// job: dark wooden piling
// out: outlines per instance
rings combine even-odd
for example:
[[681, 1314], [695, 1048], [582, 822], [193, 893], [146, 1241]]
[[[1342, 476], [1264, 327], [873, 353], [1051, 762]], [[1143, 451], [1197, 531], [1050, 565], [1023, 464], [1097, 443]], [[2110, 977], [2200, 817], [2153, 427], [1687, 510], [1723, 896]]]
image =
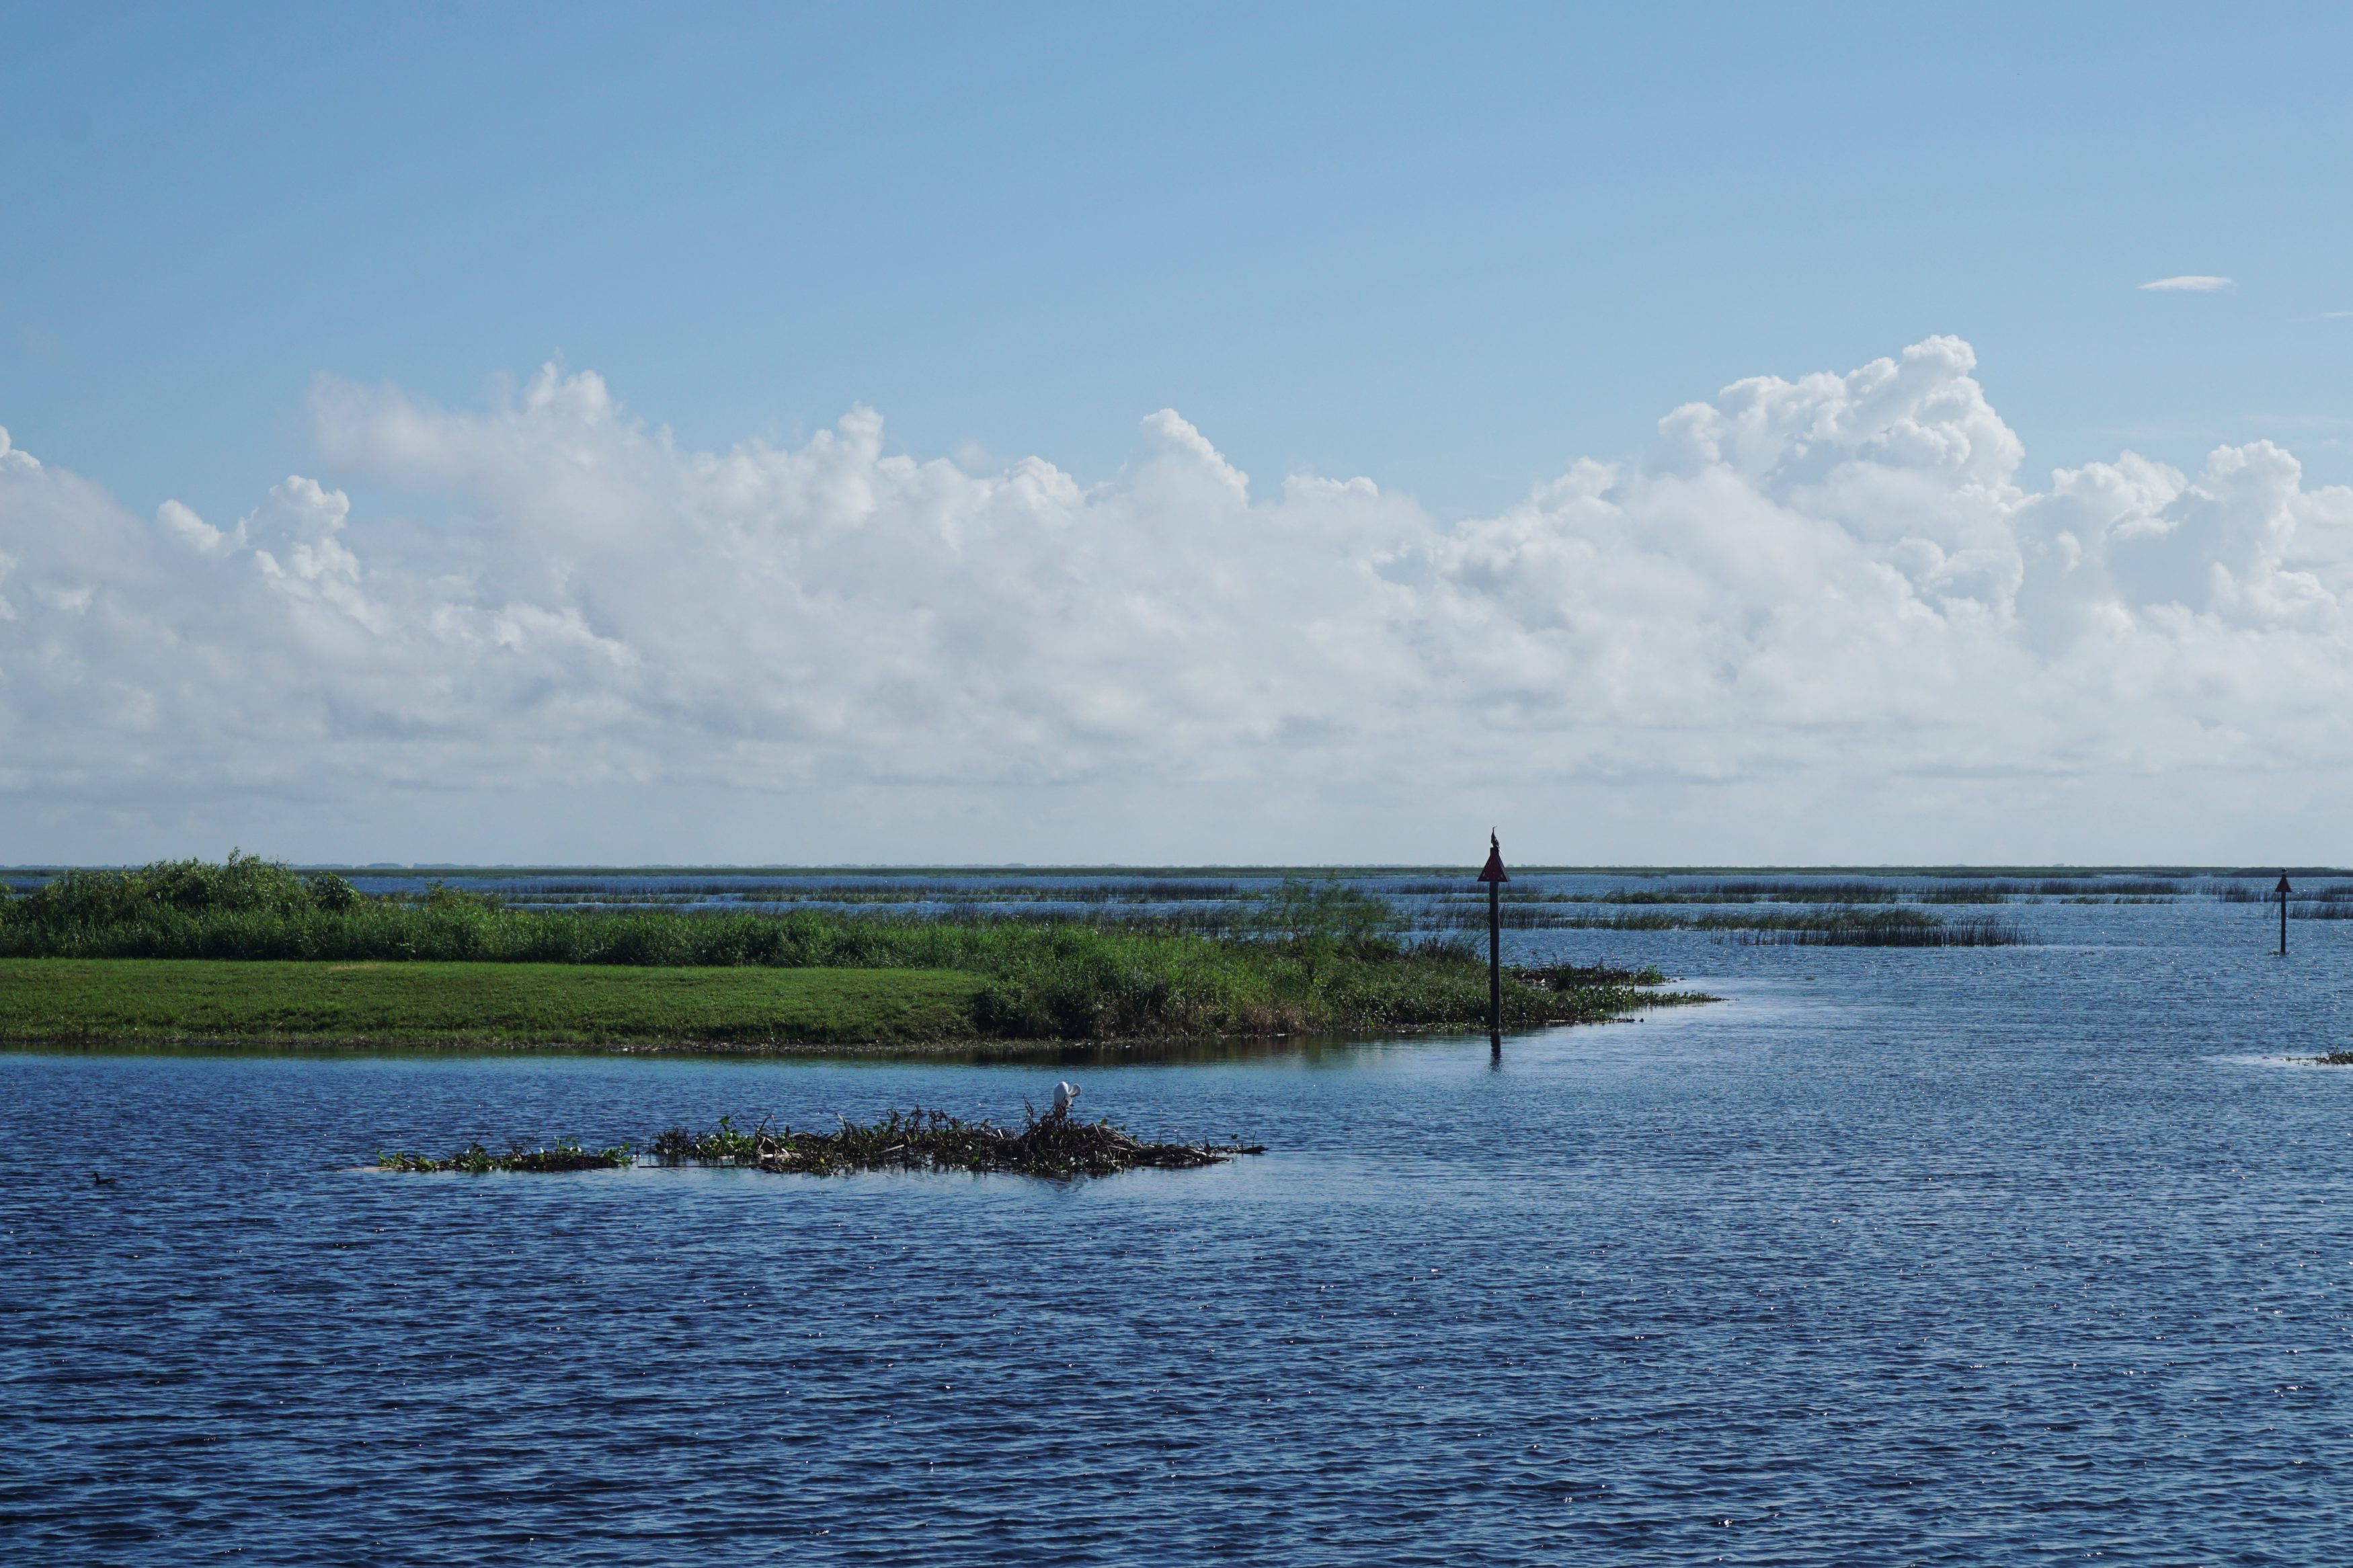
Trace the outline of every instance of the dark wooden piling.
[[1500, 938], [1500, 891], [1502, 884], [1509, 879], [1500, 857], [1499, 840], [1491, 829], [1491, 853], [1477, 879], [1487, 885], [1489, 895], [1490, 974], [1490, 1001], [1489, 1016], [1492, 1049], [1500, 1052], [1501, 1030]]
[[2285, 956], [2287, 952], [2287, 931], [2288, 906], [2291, 886], [2286, 874], [2284, 869], [2274, 889], [2279, 904], [2279, 937], [2278, 956]]

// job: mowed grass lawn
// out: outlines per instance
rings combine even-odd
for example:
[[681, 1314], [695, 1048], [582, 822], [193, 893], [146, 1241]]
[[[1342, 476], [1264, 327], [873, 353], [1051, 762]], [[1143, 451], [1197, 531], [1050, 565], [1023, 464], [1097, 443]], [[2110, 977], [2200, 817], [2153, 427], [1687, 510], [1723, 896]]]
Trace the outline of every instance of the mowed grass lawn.
[[772, 1046], [951, 1040], [973, 1037], [972, 1001], [984, 977], [951, 970], [702, 968], [520, 963], [0, 959], [0, 1038], [17, 1041], [252, 1040], [513, 1044], [725, 1043]]

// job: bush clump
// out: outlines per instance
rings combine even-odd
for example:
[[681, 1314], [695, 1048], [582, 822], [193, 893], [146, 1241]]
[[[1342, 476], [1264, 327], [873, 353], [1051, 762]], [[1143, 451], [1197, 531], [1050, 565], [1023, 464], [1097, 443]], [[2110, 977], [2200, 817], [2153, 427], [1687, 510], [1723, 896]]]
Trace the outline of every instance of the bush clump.
[[7, 924], [39, 933], [39, 938], [58, 946], [105, 941], [124, 929], [162, 922], [168, 925], [255, 917], [283, 921], [312, 913], [347, 913], [368, 902], [347, 879], [330, 872], [303, 878], [285, 864], [232, 850], [225, 863], [191, 859], [157, 861], [133, 870], [69, 869], [0, 910]]

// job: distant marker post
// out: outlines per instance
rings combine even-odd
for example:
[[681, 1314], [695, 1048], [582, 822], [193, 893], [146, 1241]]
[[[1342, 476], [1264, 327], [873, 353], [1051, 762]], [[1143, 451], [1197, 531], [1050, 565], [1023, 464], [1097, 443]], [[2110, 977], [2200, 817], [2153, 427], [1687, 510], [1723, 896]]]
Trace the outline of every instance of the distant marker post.
[[2284, 869], [2274, 889], [2279, 904], [2279, 937], [2278, 956], [2285, 956], [2287, 952], [2287, 932], [2288, 903], [2291, 887], [2286, 874]]
[[1491, 851], [1484, 867], [1479, 874], [1478, 880], [1487, 885], [1489, 895], [1490, 973], [1490, 1014], [1491, 1047], [1499, 1054], [1501, 1040], [1500, 934], [1500, 886], [1510, 879], [1500, 857], [1499, 840], [1491, 829]]

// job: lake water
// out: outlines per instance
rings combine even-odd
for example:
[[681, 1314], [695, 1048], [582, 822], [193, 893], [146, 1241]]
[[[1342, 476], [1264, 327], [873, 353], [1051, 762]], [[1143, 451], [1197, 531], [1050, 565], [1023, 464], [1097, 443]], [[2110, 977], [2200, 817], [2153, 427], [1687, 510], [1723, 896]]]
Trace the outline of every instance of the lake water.
[[[2320, 1563], [2348, 1559], [2353, 1310], [2353, 1073], [2284, 1060], [2353, 1043], [2353, 921], [2297, 921], [2284, 961], [2262, 908], [2189, 897], [2169, 904], [2011, 905], [2040, 946], [1923, 951], [1749, 948], [1696, 932], [1514, 931], [1516, 955], [1651, 960], [1729, 998], [1725, 1005], [1508, 1040], [1416, 1040], [1080, 1068], [550, 1057], [1, 1054], [0, 1535], [19, 1561], [162, 1563]], [[614, 1141], [730, 1114], [810, 1124], [913, 1104], [1006, 1120], [1068, 1074], [1085, 1110], [1157, 1136], [1246, 1136], [1271, 1152], [1225, 1167], [1054, 1185], [1009, 1176], [804, 1178], [654, 1169], [565, 1176], [385, 1176], [358, 1168], [375, 1150], [575, 1135]]]

